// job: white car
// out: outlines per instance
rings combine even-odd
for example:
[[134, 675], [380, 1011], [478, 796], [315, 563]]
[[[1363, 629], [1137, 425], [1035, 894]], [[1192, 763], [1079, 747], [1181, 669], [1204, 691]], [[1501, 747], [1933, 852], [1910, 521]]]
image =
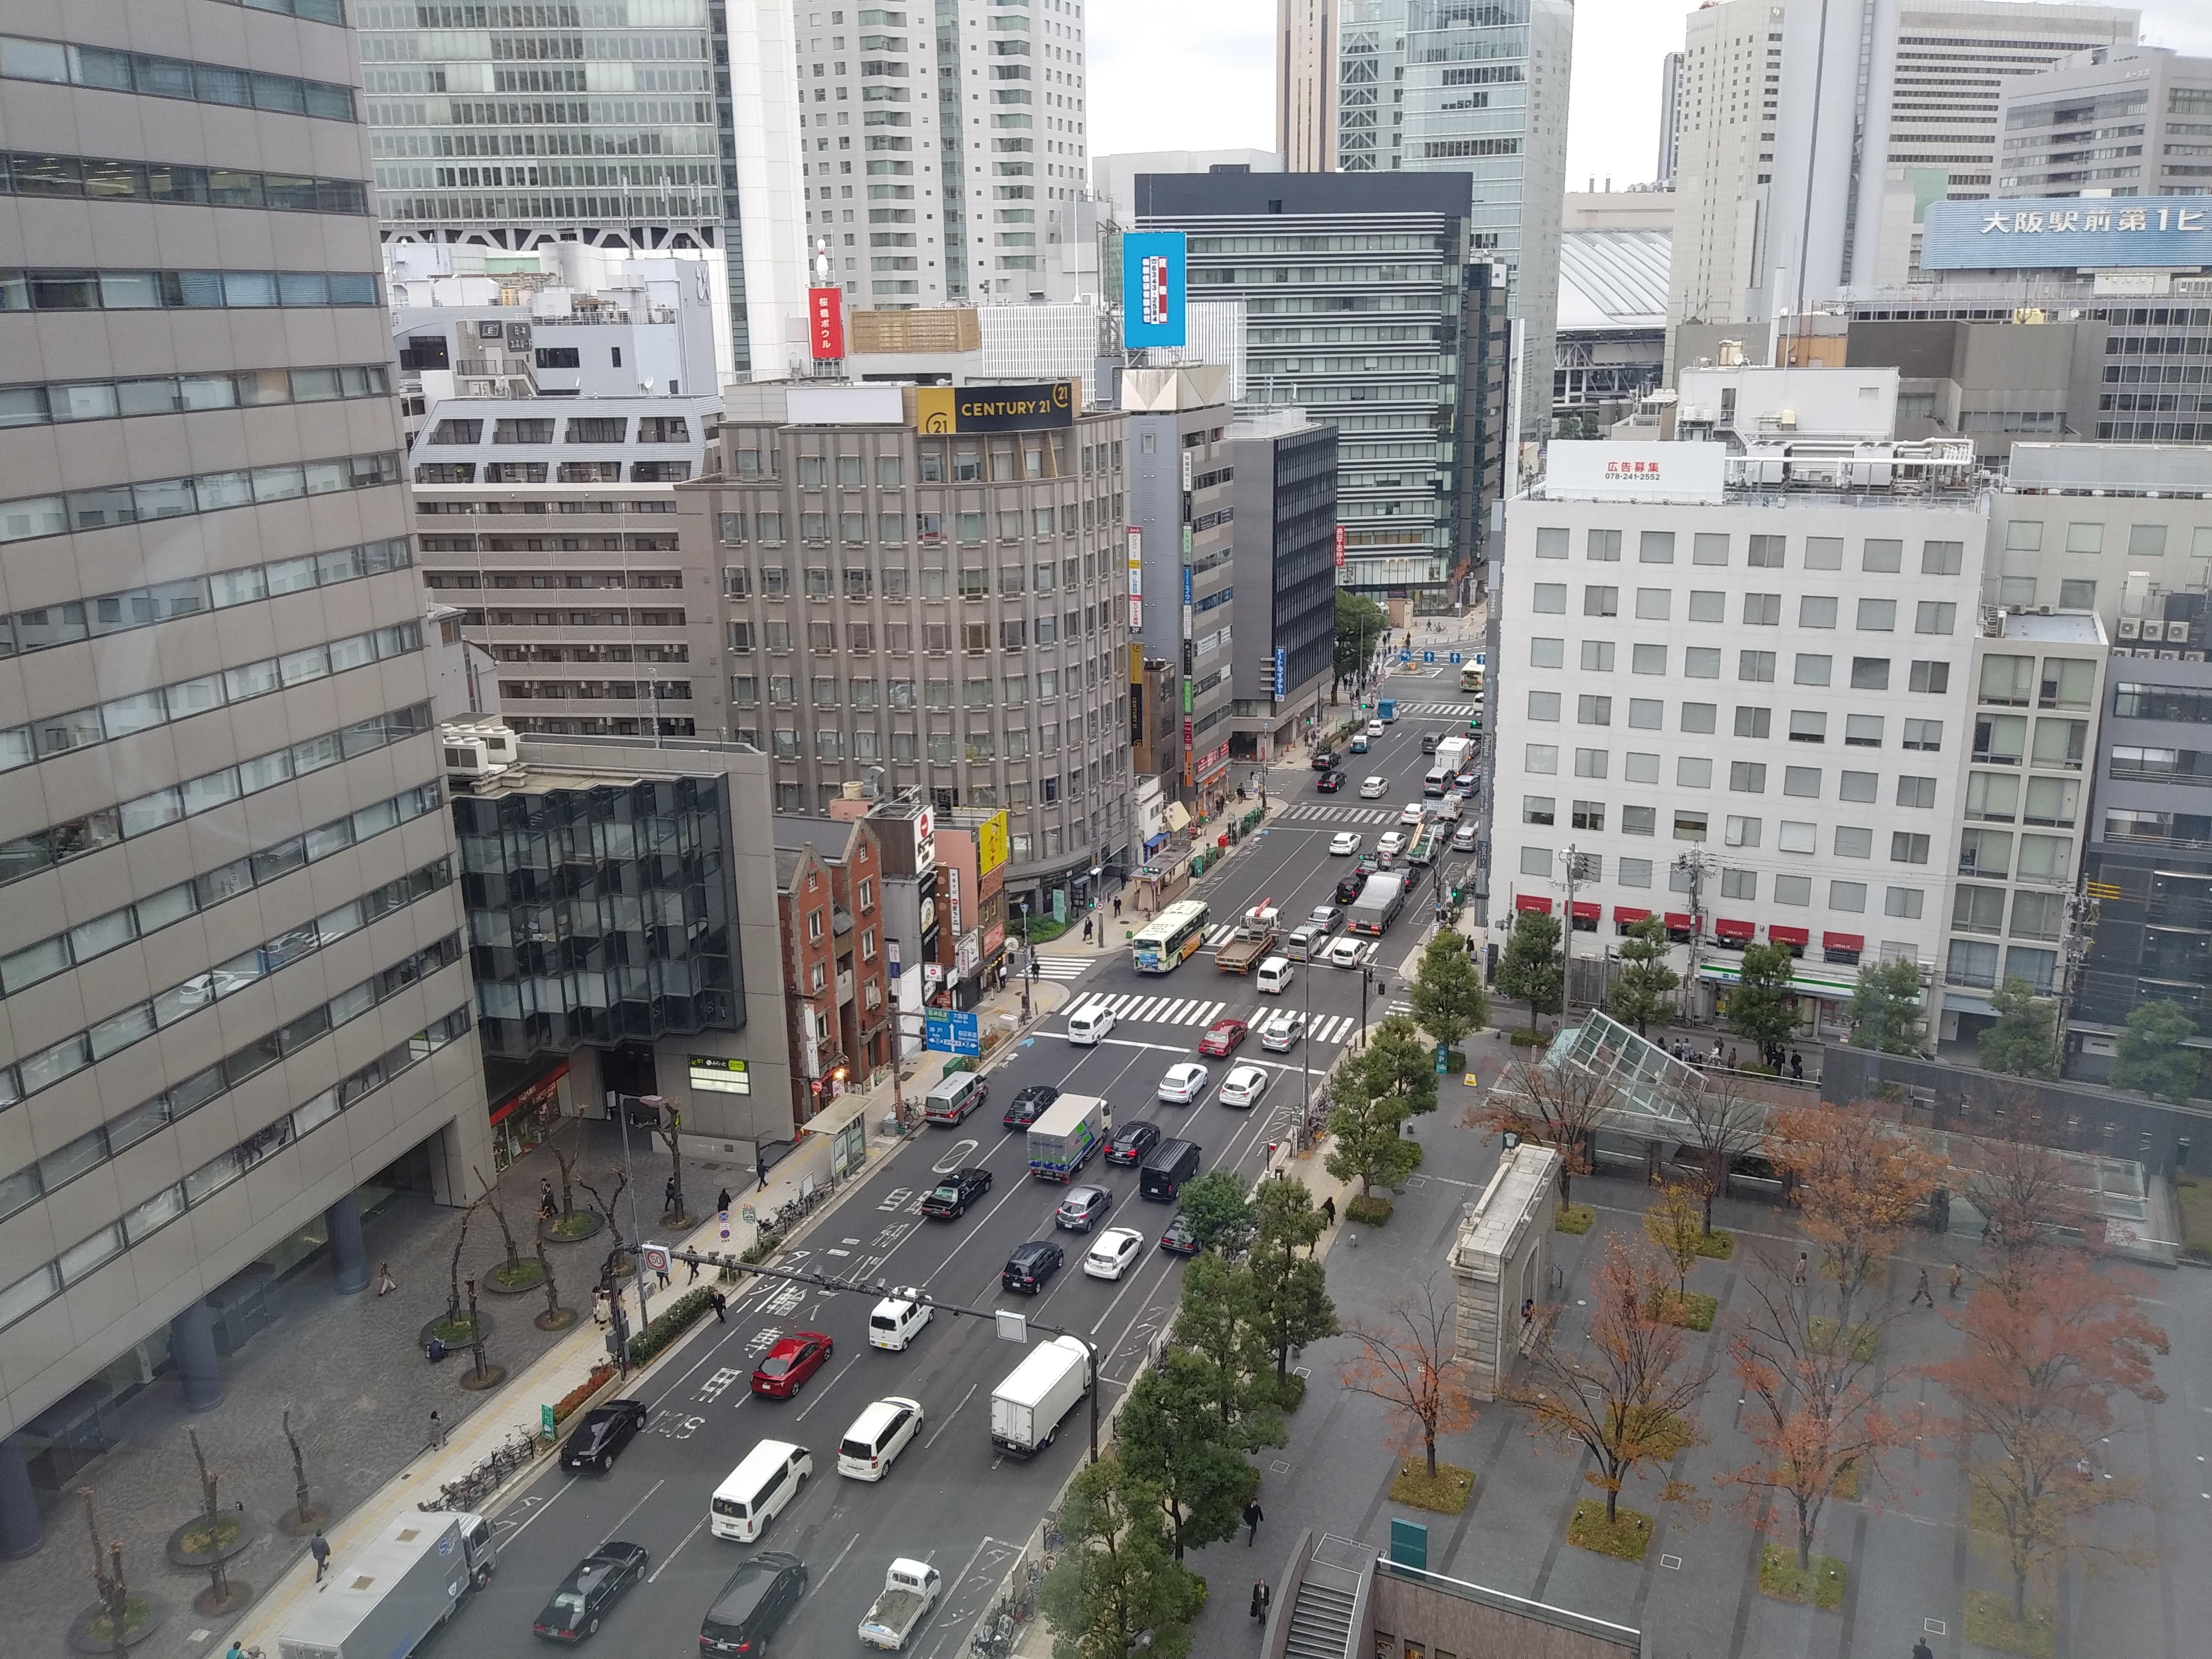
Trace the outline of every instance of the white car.
[[1407, 805], [1402, 809], [1400, 817], [1401, 823], [1416, 827], [1423, 822], [1425, 815], [1424, 806], [1419, 802]]
[[872, 1310], [869, 1324], [869, 1342], [874, 1347], [896, 1352], [905, 1350], [933, 1318], [933, 1306], [919, 1299], [919, 1292], [884, 1297]]
[[1256, 1104], [1265, 1091], [1270, 1079], [1268, 1072], [1255, 1065], [1242, 1065], [1231, 1069], [1224, 1079], [1218, 1098], [1222, 1105], [1237, 1108], [1249, 1108]]
[[1476, 840], [1476, 826], [1471, 823], [1463, 823], [1455, 833], [1451, 844], [1454, 850], [1459, 852], [1471, 852], [1474, 849]]
[[1363, 837], [1358, 832], [1340, 831], [1333, 836], [1328, 850], [1331, 856], [1351, 856], [1358, 853], [1363, 844]]
[[869, 1482], [879, 1481], [888, 1474], [894, 1460], [918, 1434], [925, 1421], [921, 1403], [908, 1397], [888, 1396], [871, 1403], [850, 1425], [840, 1441], [837, 1465], [840, 1474]]
[[1375, 799], [1382, 798], [1388, 790], [1388, 781], [1381, 775], [1370, 775], [1363, 780], [1358, 793], [1362, 799]]
[[1205, 1066], [1195, 1062], [1179, 1062], [1169, 1067], [1158, 1087], [1158, 1099], [1171, 1103], [1194, 1104], [1202, 1096], [1210, 1082], [1210, 1073]]
[[1284, 1010], [1273, 1015], [1260, 1028], [1259, 1035], [1262, 1048], [1273, 1052], [1289, 1053], [1304, 1033], [1304, 1018], [1297, 1011]]
[[1385, 733], [1385, 723], [1377, 717], [1369, 720], [1366, 729], [1366, 735], [1371, 738], [1380, 737]]
[[1371, 959], [1378, 947], [1379, 942], [1346, 934], [1332, 943], [1325, 959], [1333, 965], [1343, 968], [1358, 968]]
[[1383, 833], [1376, 845], [1377, 854], [1386, 861], [1401, 853], [1407, 845], [1407, 837], [1395, 830]]
[[1083, 1260], [1083, 1271], [1087, 1276], [1118, 1281], [1129, 1264], [1141, 1254], [1145, 1242], [1143, 1234], [1134, 1228], [1117, 1226], [1106, 1231], [1092, 1244]]

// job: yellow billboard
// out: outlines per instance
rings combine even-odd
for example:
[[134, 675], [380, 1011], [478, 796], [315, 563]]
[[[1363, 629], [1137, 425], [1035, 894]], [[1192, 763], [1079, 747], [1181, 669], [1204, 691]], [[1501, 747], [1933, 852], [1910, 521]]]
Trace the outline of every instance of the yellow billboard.
[[1009, 814], [1002, 809], [978, 824], [975, 830], [977, 851], [977, 872], [979, 879], [1004, 866], [1009, 859]]

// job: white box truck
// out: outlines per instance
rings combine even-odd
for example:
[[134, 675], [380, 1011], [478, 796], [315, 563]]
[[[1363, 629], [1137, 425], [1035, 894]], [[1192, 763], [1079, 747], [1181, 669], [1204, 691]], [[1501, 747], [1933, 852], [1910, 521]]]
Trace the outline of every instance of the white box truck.
[[991, 1402], [991, 1437], [997, 1448], [1019, 1458], [1034, 1455], [1049, 1446], [1061, 1422], [1090, 1390], [1089, 1357], [1084, 1343], [1071, 1335], [1059, 1335], [1033, 1350], [995, 1389]]
[[1102, 1097], [1063, 1093], [1030, 1125], [1026, 1146], [1030, 1172], [1035, 1179], [1066, 1185], [1069, 1184], [1104, 1142], [1109, 1107]]
[[1473, 741], [1466, 737], [1454, 737], [1441, 741], [1435, 753], [1434, 764], [1444, 769], [1449, 775], [1455, 775], [1464, 768], [1474, 750]]
[[465, 1596], [489, 1580], [495, 1561], [491, 1530], [486, 1519], [471, 1513], [420, 1514], [392, 1523], [356, 1558], [340, 1569], [278, 1638], [279, 1659], [404, 1659], [453, 1611]]
[[936, 1568], [921, 1560], [903, 1558], [894, 1560], [887, 1569], [884, 1588], [859, 1626], [858, 1637], [864, 1644], [884, 1650], [899, 1651], [933, 1607], [941, 1590], [941, 1576]]

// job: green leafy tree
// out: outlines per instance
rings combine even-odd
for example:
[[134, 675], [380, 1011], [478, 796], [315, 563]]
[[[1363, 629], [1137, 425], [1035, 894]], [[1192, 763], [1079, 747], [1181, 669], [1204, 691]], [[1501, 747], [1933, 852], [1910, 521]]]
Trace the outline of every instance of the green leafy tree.
[[1332, 701], [1341, 686], [1357, 680], [1389, 629], [1387, 619], [1381, 605], [1339, 587], [1335, 596], [1335, 634], [1334, 651]]
[[1743, 951], [1738, 985], [1729, 998], [1727, 1018], [1729, 1029], [1760, 1048], [1786, 1043], [1796, 1032], [1798, 1024], [1791, 985], [1796, 957], [1785, 945], [1753, 944]]
[[1232, 1254], [1248, 1243], [1254, 1225], [1254, 1212], [1243, 1179], [1231, 1170], [1216, 1170], [1186, 1184], [1178, 1195], [1178, 1204], [1200, 1249]]
[[1407, 1115], [1424, 1115], [1437, 1110], [1437, 1082], [1433, 1048], [1423, 1042], [1413, 1019], [1403, 1014], [1388, 1016], [1374, 1028], [1364, 1049], [1355, 1057], [1372, 1092], [1392, 1094], [1404, 1100]]
[[1188, 1551], [1231, 1538], [1239, 1528], [1242, 1507], [1257, 1486], [1258, 1472], [1234, 1445], [1223, 1438], [1216, 1410], [1216, 1380], [1211, 1363], [1194, 1352], [1170, 1347], [1158, 1366], [1143, 1372], [1127, 1395], [1117, 1417], [1117, 1455], [1132, 1475], [1155, 1490], [1178, 1563]]
[[1340, 1326], [1322, 1263], [1313, 1258], [1312, 1249], [1324, 1227], [1324, 1218], [1302, 1180], [1263, 1181], [1257, 1194], [1258, 1232], [1249, 1265], [1255, 1321], [1262, 1340], [1272, 1355], [1278, 1389], [1287, 1386], [1288, 1358], [1293, 1351], [1337, 1334]]
[[[1334, 1144], [1324, 1162], [1329, 1173], [1340, 1180], [1360, 1182], [1363, 1196], [1376, 1183], [1393, 1188], [1401, 1183], [1422, 1161], [1421, 1144], [1402, 1134], [1402, 1126], [1412, 1113], [1407, 1097], [1389, 1085], [1377, 1086], [1377, 1077], [1389, 1078], [1390, 1066], [1371, 1066], [1369, 1063], [1383, 1035], [1378, 1027], [1376, 1043], [1340, 1061], [1332, 1079], [1333, 1107], [1328, 1126]], [[1406, 1024], [1400, 1016], [1383, 1023]], [[1433, 1076], [1431, 1073], [1431, 1101], [1433, 1104]]]
[[1672, 993], [1680, 985], [1680, 978], [1666, 960], [1670, 948], [1661, 918], [1649, 916], [1632, 925], [1616, 947], [1623, 965], [1608, 997], [1609, 1011], [1616, 1020], [1633, 1024], [1640, 1036], [1647, 1036], [1650, 1021], [1664, 1018], [1673, 1011]]
[[1534, 1032], [1539, 1014], [1555, 1014], [1560, 1010], [1565, 977], [1565, 964], [1559, 921], [1547, 913], [1528, 910], [1518, 912], [1496, 969], [1496, 983], [1501, 994], [1528, 1004], [1530, 1032]]
[[1039, 1600], [1054, 1635], [1054, 1659], [1185, 1659], [1192, 1643], [1190, 1626], [1204, 1601], [1204, 1582], [1173, 1558], [1158, 1490], [1132, 1474], [1118, 1456], [1108, 1456], [1079, 1472], [1070, 1487], [1061, 1517], [1066, 1544], [1040, 1588]]
[[2037, 995], [2032, 985], [2018, 975], [2008, 975], [1990, 997], [1997, 1018], [1978, 1036], [1980, 1061], [1986, 1070], [2024, 1077], [2050, 1079], [2059, 1075], [2055, 1004], [2049, 999]]
[[2113, 1087], [2140, 1091], [2179, 1105], [2188, 1103], [2201, 1073], [2197, 1053], [2182, 1045], [2197, 1033], [2196, 1023], [2179, 1004], [2166, 999], [2138, 1006], [2130, 1013], [2118, 1046], [2118, 1057], [2110, 1079]]
[[1915, 1031], [1923, 1018], [1920, 973], [1917, 963], [1910, 958], [1899, 957], [1882, 962], [1862, 963], [1846, 1012], [1852, 1045], [1870, 1051], [1916, 1055], [1923, 1051]]
[[1283, 1428], [1274, 1388], [1267, 1377], [1270, 1357], [1255, 1277], [1248, 1267], [1233, 1265], [1209, 1252], [1191, 1260], [1184, 1273], [1179, 1311], [1172, 1331], [1175, 1343], [1211, 1365], [1217, 1431], [1225, 1442], [1243, 1448], [1282, 1443]]
[[1420, 1029], [1448, 1048], [1488, 1022], [1487, 1000], [1479, 974], [1467, 950], [1465, 937], [1454, 929], [1440, 929], [1425, 949], [1408, 995], [1413, 1016]]

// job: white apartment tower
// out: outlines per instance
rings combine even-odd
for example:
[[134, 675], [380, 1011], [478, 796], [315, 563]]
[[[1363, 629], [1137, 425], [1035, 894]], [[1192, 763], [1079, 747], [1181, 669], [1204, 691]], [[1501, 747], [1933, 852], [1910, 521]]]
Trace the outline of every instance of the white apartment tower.
[[1914, 269], [1919, 216], [1928, 201], [1990, 195], [1996, 169], [1999, 100], [2013, 79], [2040, 73], [2071, 53], [2133, 42], [2139, 15], [2129, 8], [2007, 0], [1956, 0], [1904, 11], [1890, 0], [1724, 0], [1692, 13], [1686, 21], [1676, 178], [1678, 203], [1670, 289], [1669, 321], [1758, 322], [1836, 297], [1902, 285]]
[[1662, 60], [1661, 108], [1655, 181], [1663, 188], [1672, 188], [1677, 173], [1681, 122], [1681, 96], [1684, 59], [1681, 52], [1668, 52]]
[[1276, 152], [1284, 158], [1284, 171], [1324, 172], [1335, 167], [1336, 95], [1336, 17], [1341, 0], [1279, 0], [1276, 33]]

